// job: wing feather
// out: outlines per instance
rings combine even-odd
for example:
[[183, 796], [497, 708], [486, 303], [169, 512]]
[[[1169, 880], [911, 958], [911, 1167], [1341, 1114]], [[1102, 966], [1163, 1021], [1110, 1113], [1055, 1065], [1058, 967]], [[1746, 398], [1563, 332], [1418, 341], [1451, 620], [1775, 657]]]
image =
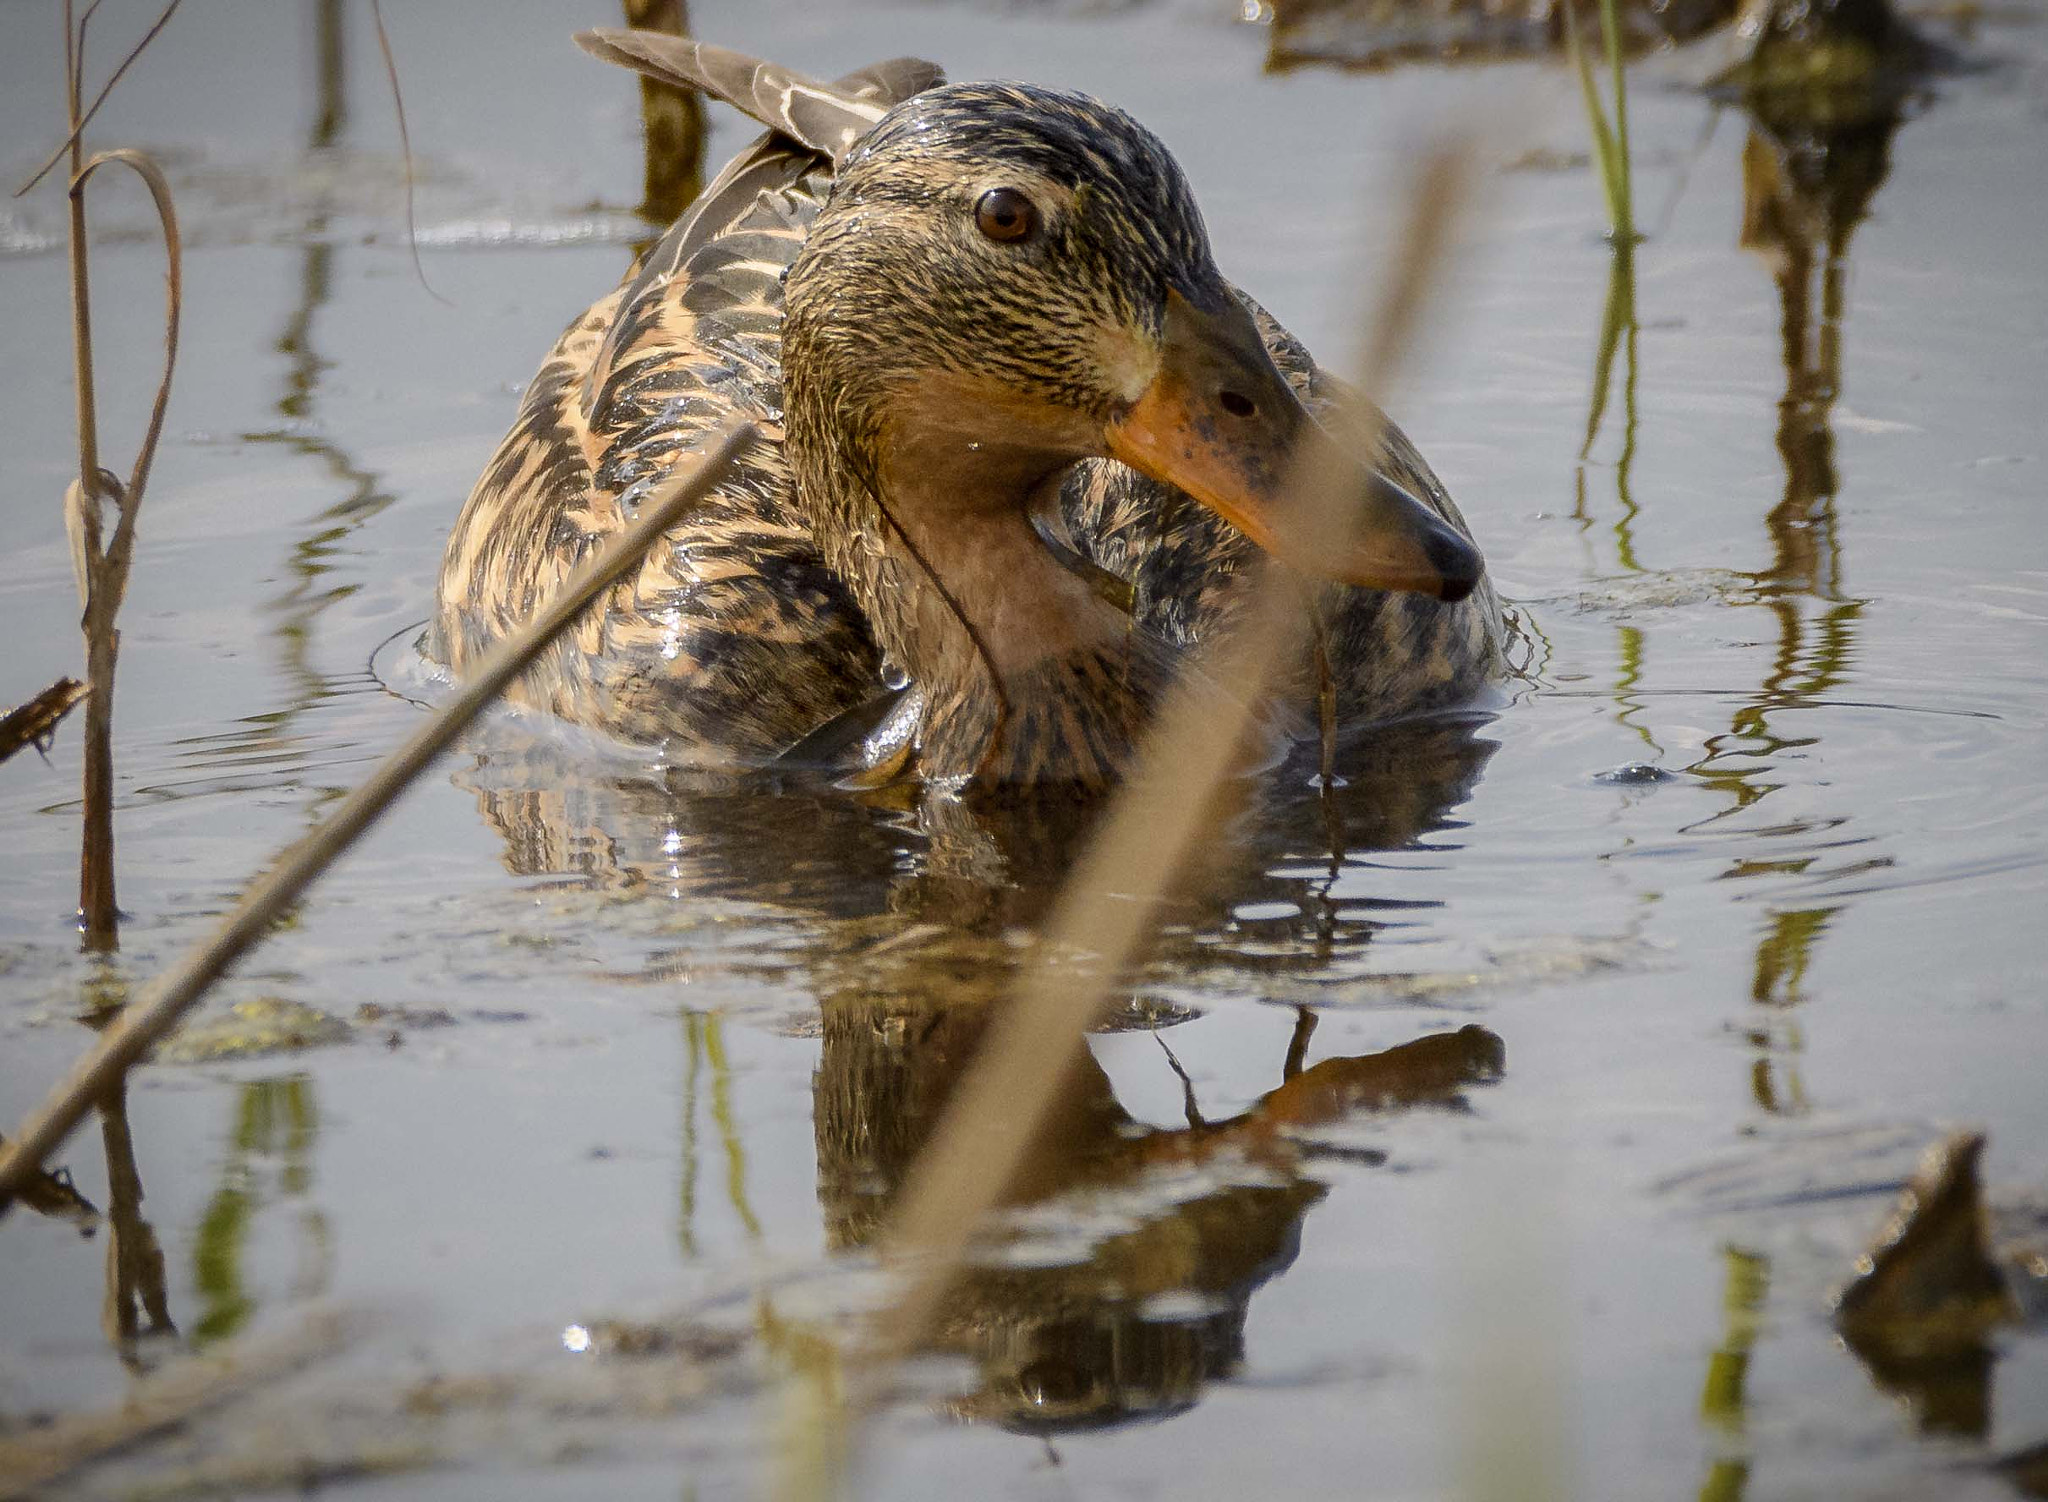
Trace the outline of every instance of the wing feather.
[[936, 65], [912, 57], [876, 64], [834, 84], [815, 80], [787, 68], [722, 47], [659, 33], [604, 27], [577, 33], [574, 41], [591, 55], [676, 86], [690, 88], [717, 97], [777, 132], [837, 162], [895, 103], [942, 80]]

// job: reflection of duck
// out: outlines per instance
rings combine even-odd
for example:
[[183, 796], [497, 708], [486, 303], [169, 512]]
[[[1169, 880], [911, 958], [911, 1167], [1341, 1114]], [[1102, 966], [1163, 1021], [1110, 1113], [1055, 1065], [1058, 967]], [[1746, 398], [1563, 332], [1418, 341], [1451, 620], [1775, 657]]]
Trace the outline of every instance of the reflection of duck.
[[[1077, 1191], [1087, 1197], [1098, 1231], [1056, 1264], [1003, 1262], [970, 1268], [935, 1339], [938, 1348], [966, 1356], [978, 1369], [978, 1387], [954, 1403], [957, 1412], [1036, 1432], [1056, 1432], [1166, 1416], [1195, 1404], [1207, 1383], [1230, 1375], [1242, 1360], [1244, 1323], [1251, 1294], [1294, 1262], [1304, 1216], [1328, 1191], [1308, 1168], [1315, 1152], [1291, 1134], [1360, 1114], [1461, 1105], [1463, 1089], [1499, 1079], [1506, 1059], [1502, 1040], [1482, 1027], [1468, 1026], [1367, 1056], [1327, 1058], [1306, 1069], [1288, 1067], [1280, 1084], [1235, 1118], [1172, 1129], [1146, 1128], [1126, 1114], [1101, 1068], [1085, 1058], [1017, 1202]], [[814, 1089], [821, 1199], [835, 1250], [867, 1245], [982, 1034], [990, 1009], [944, 1005], [885, 1012], [864, 1001], [825, 1004], [823, 1051]], [[1167, 1204], [1159, 1202], [1162, 1172], [1176, 1185]]]
[[[908, 810], [792, 785], [773, 793], [672, 771], [663, 779], [574, 756], [554, 737], [502, 722], [459, 776], [522, 874], [576, 874], [653, 921], [610, 926], [658, 936], [636, 981], [689, 980], [673, 994], [692, 1007], [755, 996], [816, 996], [821, 1044], [812, 1097], [825, 1237], [835, 1249], [868, 1245], [1013, 976], [1018, 926], [1032, 923], [1067, 872], [1087, 821], [1072, 799], [915, 800]], [[1382, 1054], [1298, 1064], [1309, 1030], [1301, 1026], [1277, 1087], [1235, 1119], [1150, 1131], [1129, 1118], [1104, 1073], [1085, 1066], [1045, 1156], [1019, 1188], [1027, 1202], [1078, 1190], [1118, 1224], [1057, 1268], [981, 1268], [970, 1277], [937, 1343], [974, 1361], [980, 1376], [957, 1410], [1013, 1427], [1062, 1431], [1184, 1409], [1239, 1363], [1250, 1297], [1292, 1263], [1303, 1219], [1328, 1190], [1292, 1132], [1343, 1117], [1445, 1103], [1500, 1072], [1500, 1040], [1478, 1028], [1419, 1040]], [[1215, 852], [1214, 897], [1176, 905], [1157, 960], [1178, 986], [1309, 997], [1360, 965], [1385, 925], [1427, 921], [1416, 903], [1391, 913], [1367, 866], [1345, 865], [1344, 892], [1331, 891], [1333, 824], [1353, 853], [1403, 849], [1445, 825], [1449, 809], [1468, 794], [1493, 746], [1465, 726], [1437, 717], [1384, 726], [1339, 751], [1340, 782], [1325, 791], [1275, 777]], [[672, 899], [729, 901], [743, 928], [668, 946], [660, 916]], [[1124, 1021], [1187, 1015], [1154, 999], [1140, 998]], [[1240, 922], [1245, 905], [1296, 915]], [[1163, 1176], [1191, 1188], [1160, 1205]]]
[[924, 775], [1094, 783], [1111, 776], [1173, 650], [1200, 640], [1231, 610], [1251, 542], [1351, 586], [1325, 602], [1330, 657], [1345, 715], [1376, 718], [1462, 697], [1497, 661], [1498, 609], [1456, 510], [1414, 449], [1391, 427], [1359, 479], [1360, 543], [1348, 557], [1307, 556], [1274, 509], [1289, 447], [1333, 442], [1305, 409], [1330, 387], [1303, 349], [1220, 277], [1186, 182], [1161, 143], [1122, 113], [1080, 97], [1014, 85], [941, 85], [931, 65], [899, 60], [824, 86], [732, 54], [645, 33], [602, 32], [581, 39], [598, 54], [732, 100], [773, 128], [723, 172], [620, 287], [572, 325], [529, 388], [518, 422], [477, 485], [452, 533], [440, 582], [437, 638], [457, 668], [530, 612], [706, 432], [736, 415], [754, 418], [770, 436], [646, 567], [542, 661], [523, 689], [528, 701], [640, 741], [670, 741], [741, 762], [771, 759], [905, 674], [916, 686], [893, 723]]
[[[850, 796], [789, 779], [775, 792], [675, 769], [660, 773], [578, 754], [554, 736], [505, 720], [491, 726], [454, 781], [477, 797], [480, 814], [503, 840], [506, 866], [521, 876], [565, 876], [612, 893], [642, 893], [652, 902], [726, 900], [815, 927], [804, 953], [820, 989], [837, 989], [856, 970], [873, 993], [918, 994], [936, 984], [952, 994], [1000, 995], [1017, 952], [1007, 933], [1034, 924], [1071, 869], [1093, 811], [1071, 799], [1035, 798], [986, 803], [921, 798], [906, 810], [893, 795]], [[1448, 811], [1469, 794], [1496, 745], [1467, 723], [1439, 716], [1384, 725], [1339, 750], [1339, 784], [1322, 790], [1277, 777], [1210, 853], [1212, 897], [1183, 899], [1170, 910], [1160, 961], [1175, 967], [1242, 963], [1277, 981], [1361, 955], [1389, 919], [1383, 890], [1356, 867], [1358, 895], [1328, 896], [1330, 864], [1349, 854], [1402, 848], [1443, 826]], [[1248, 903], [1298, 916], [1262, 923], [1248, 951], [1217, 942], [1220, 931], [1237, 929], [1231, 913]]]

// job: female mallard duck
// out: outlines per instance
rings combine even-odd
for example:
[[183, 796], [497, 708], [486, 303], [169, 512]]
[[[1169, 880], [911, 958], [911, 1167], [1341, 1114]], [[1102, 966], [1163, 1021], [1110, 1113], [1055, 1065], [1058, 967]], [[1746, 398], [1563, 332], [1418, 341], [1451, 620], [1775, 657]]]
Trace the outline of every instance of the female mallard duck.
[[1295, 442], [1332, 442], [1308, 413], [1327, 382], [1304, 350], [1218, 273], [1190, 189], [1166, 147], [1124, 113], [1089, 99], [1016, 84], [944, 84], [932, 65], [899, 59], [825, 86], [732, 52], [652, 34], [606, 30], [577, 38], [593, 54], [723, 98], [769, 124], [615, 290], [570, 326], [525, 394], [520, 416], [460, 513], [440, 573], [436, 641], [455, 670], [527, 616], [706, 433], [737, 415], [764, 431], [716, 493], [533, 670], [519, 697], [568, 718], [689, 755], [760, 765], [893, 688], [911, 687], [889, 724], [925, 778], [1098, 784], [1113, 777], [1176, 652], [1206, 637], [1234, 607], [1240, 570], [1254, 543], [1326, 580], [1324, 653], [1347, 720], [1403, 714], [1469, 695], [1498, 664], [1499, 610], [1458, 512], [1418, 454], [1392, 426], [1360, 473], [1361, 540], [1353, 557], [1294, 557], [1273, 510], [1286, 457]]

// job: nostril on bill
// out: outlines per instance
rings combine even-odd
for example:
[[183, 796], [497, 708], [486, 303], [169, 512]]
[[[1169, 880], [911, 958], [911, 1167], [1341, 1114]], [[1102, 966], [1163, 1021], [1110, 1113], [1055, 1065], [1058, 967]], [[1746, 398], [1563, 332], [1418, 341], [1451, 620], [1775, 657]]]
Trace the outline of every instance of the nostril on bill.
[[1218, 401], [1225, 411], [1236, 417], [1247, 418], [1255, 415], [1257, 408], [1256, 403], [1247, 396], [1232, 390], [1224, 390], [1218, 393]]

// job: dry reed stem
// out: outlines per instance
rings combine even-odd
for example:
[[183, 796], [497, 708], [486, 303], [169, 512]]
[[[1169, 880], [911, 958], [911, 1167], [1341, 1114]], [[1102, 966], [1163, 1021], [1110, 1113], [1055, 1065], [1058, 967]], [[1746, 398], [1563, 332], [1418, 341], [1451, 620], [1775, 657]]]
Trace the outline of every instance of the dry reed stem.
[[256, 878], [213, 932], [138, 995], [34, 1112], [0, 1156], [0, 1211], [21, 1181], [57, 1148], [97, 1100], [200, 999], [211, 984], [291, 907], [318, 876], [364, 832], [545, 647], [600, 595], [638, 567], [643, 556], [724, 474], [731, 461], [757, 434], [752, 424], [738, 423], [722, 430], [698, 462], [676, 471], [644, 505], [639, 521], [562, 585], [522, 630], [492, 647], [454, 696], [300, 841], [281, 852], [269, 870]]
[[[1211, 678], [1236, 691], [1231, 708], [1221, 711], [1213, 695], [1186, 684], [1170, 696], [1142, 749], [1133, 773], [1111, 806], [1052, 913], [1032, 964], [998, 1017], [910, 1175], [884, 1247], [907, 1271], [898, 1301], [878, 1319], [868, 1381], [924, 1343], [961, 1268], [973, 1234], [1017, 1175], [1104, 1003], [1151, 941], [1162, 904], [1244, 791], [1240, 753], [1257, 730], [1261, 689], [1303, 650], [1312, 622], [1299, 579], [1267, 560], [1253, 584], [1253, 609], [1241, 627], [1209, 654]], [[1360, 369], [1363, 391], [1382, 392], [1411, 338], [1469, 176], [1470, 150], [1447, 145], [1425, 159], [1412, 195], [1406, 235]], [[1298, 524], [1333, 551], [1346, 548], [1353, 523], [1339, 460], [1297, 464], [1287, 489]], [[1362, 407], [1339, 419], [1353, 441], [1374, 441], [1379, 417]], [[1056, 961], [1074, 950], [1090, 955], [1094, 968], [1081, 975]]]
[[[695, 90], [680, 88], [641, 73], [638, 80], [643, 136], [643, 190], [639, 213], [662, 226], [676, 218], [702, 192], [706, 131], [704, 97]], [[655, 31], [680, 38], [691, 36], [685, 0], [623, 0], [624, 18], [629, 29]]]
[[164, 368], [141, 444], [127, 480], [116, 495], [120, 518], [104, 556], [109, 594], [102, 603], [110, 619], [122, 602], [133, 552], [135, 519], [161, 437], [180, 335], [182, 304], [182, 252], [177, 220], [168, 182], [155, 162], [144, 154], [127, 148], [98, 152], [75, 176], [72, 189], [78, 194], [101, 167], [116, 163], [128, 167], [142, 179], [158, 212], [167, 255]]
[[40, 749], [47, 746], [57, 726], [87, 694], [86, 684], [65, 676], [29, 700], [0, 716], [0, 762], [4, 762], [25, 746], [35, 745]]
[[[155, 163], [143, 153], [122, 149], [100, 153], [74, 170], [71, 182], [74, 341], [80, 474], [66, 493], [65, 516], [81, 595], [89, 688], [83, 751], [83, 814], [79, 911], [88, 946], [112, 948], [118, 923], [113, 854], [113, 768], [111, 729], [119, 639], [115, 624], [132, 562], [136, 520], [162, 431], [176, 359], [182, 304], [182, 245], [168, 183]], [[99, 467], [93, 379], [83, 191], [96, 171], [116, 162], [141, 177], [158, 211], [167, 259], [164, 369], [141, 444], [125, 485]], [[103, 496], [117, 503], [117, 519], [112, 539], [101, 551], [99, 505]], [[77, 110], [77, 60], [74, 56], [71, 97], [74, 118]]]
[[317, 1313], [291, 1332], [256, 1340], [247, 1340], [173, 1363], [135, 1383], [114, 1407], [64, 1417], [42, 1427], [0, 1441], [0, 1502], [14, 1502], [39, 1494], [47, 1485], [86, 1464], [112, 1454], [255, 1386], [272, 1382], [342, 1347], [349, 1333], [344, 1320], [331, 1313]]
[[[80, 922], [88, 948], [111, 949], [116, 943], [118, 916], [114, 874], [112, 717], [118, 646], [115, 624], [132, 557], [135, 522], [162, 428], [175, 361], [182, 296], [180, 242], [168, 184], [153, 161], [136, 151], [111, 151], [82, 162], [81, 133], [124, 74], [167, 24], [180, 0], [171, 0], [148, 31], [116, 68], [89, 110], [82, 110], [85, 32], [99, 4], [94, 0], [74, 26], [72, 0], [63, 3], [65, 94], [69, 129], [64, 140], [23, 192], [68, 153], [72, 167], [67, 191], [78, 476], [65, 495], [64, 510], [81, 604], [89, 686], [82, 750], [82, 822], [79, 891]], [[100, 467], [92, 346], [85, 189], [94, 172], [110, 162], [120, 162], [142, 177], [159, 215], [168, 260], [165, 367], [145, 434], [126, 486]], [[112, 541], [101, 551], [100, 503], [110, 498], [119, 512]]]

